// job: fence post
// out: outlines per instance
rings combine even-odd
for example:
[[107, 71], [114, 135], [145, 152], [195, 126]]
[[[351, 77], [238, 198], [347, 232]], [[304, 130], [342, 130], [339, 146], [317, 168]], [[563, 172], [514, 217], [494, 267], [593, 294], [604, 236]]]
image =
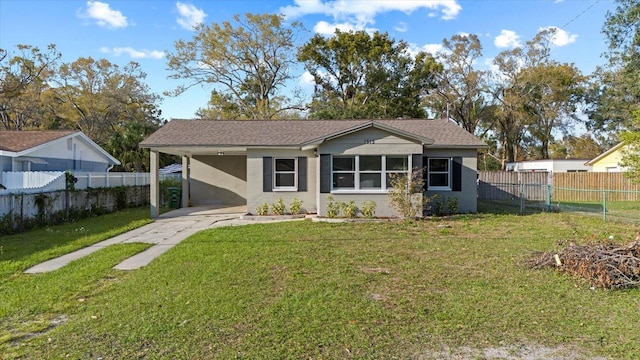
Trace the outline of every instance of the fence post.
[[603, 217], [603, 221], [606, 222], [606, 192], [604, 189], [602, 192], [602, 201]]
[[524, 186], [526, 186], [522, 183], [520, 183], [519, 191], [520, 203], [520, 214], [523, 214], [524, 210]]
[[549, 185], [546, 186], [547, 190], [546, 199], [546, 203], [547, 211], [549, 212], [551, 211], [551, 207], [552, 189], [552, 185], [547, 184]]

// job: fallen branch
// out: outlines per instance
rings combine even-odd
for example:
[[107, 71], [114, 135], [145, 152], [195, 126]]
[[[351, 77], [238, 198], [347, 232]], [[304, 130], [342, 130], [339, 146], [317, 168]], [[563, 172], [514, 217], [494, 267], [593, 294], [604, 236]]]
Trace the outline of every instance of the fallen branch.
[[595, 287], [613, 289], [636, 287], [640, 285], [640, 241], [636, 240], [625, 245], [609, 243], [594, 243], [583, 245], [571, 245], [558, 252], [537, 252], [524, 262], [532, 269], [539, 269], [551, 267], [556, 268], [560, 271], [585, 278]]

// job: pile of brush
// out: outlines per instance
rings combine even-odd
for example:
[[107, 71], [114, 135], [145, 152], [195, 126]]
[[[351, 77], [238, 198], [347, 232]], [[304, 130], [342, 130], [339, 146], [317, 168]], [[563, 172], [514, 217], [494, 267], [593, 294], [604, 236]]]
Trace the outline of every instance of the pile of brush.
[[640, 240], [636, 239], [628, 244], [622, 245], [609, 242], [600, 242], [583, 245], [571, 245], [558, 252], [535, 252], [531, 258], [527, 259], [526, 264], [533, 269], [552, 267], [564, 272], [582, 277], [591, 282], [592, 286], [601, 288], [614, 289], [628, 288], [640, 286]]

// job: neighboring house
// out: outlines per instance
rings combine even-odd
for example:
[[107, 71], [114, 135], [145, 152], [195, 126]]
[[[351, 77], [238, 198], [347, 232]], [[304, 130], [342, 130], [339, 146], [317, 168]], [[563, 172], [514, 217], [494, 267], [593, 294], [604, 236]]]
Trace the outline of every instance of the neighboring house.
[[406, 173], [415, 168], [425, 168], [426, 196], [440, 194], [443, 198], [454, 197], [458, 198], [459, 212], [475, 212], [477, 208], [476, 170], [478, 149], [488, 147], [485, 143], [450, 121], [440, 120], [413, 119], [409, 120], [248, 120], [244, 121], [172, 120], [141, 142], [140, 146], [151, 150], [151, 210], [153, 218], [158, 215], [159, 194], [158, 189], [158, 161], [160, 152], [183, 157], [183, 178], [191, 181], [183, 181], [183, 206], [218, 205], [246, 205], [249, 213], [256, 213], [256, 208], [265, 203], [272, 204], [281, 197], [288, 206], [293, 198], [303, 200], [303, 210], [325, 216], [328, 196], [333, 196], [335, 201], [355, 201], [359, 208], [364, 201], [376, 201], [376, 216], [393, 216], [398, 214], [390, 204], [388, 193], [388, 179], [391, 174]]
[[0, 172], [45, 171], [63, 171], [67, 170], [89, 172], [105, 172], [115, 165], [119, 165], [121, 163], [80, 131], [0, 131]]
[[567, 172], [586, 172], [591, 171], [591, 166], [584, 163], [588, 160], [582, 159], [577, 160], [575, 159], [546, 159], [544, 160], [540, 160], [524, 161], [509, 163], [506, 164], [506, 171], [525, 172], [550, 172], [554, 173]]
[[620, 164], [623, 156], [623, 152], [628, 148], [623, 141], [594, 158], [585, 163], [585, 165], [591, 166], [594, 172], [624, 172], [624, 168]]

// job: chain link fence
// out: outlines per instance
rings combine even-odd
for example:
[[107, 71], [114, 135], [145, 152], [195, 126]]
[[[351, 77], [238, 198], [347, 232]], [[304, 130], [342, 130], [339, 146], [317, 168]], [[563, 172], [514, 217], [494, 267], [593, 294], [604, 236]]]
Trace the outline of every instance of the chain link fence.
[[478, 211], [526, 214], [541, 212], [575, 212], [600, 218], [604, 221], [614, 221], [636, 223], [640, 224], [640, 200], [640, 191], [630, 190], [587, 189], [560, 187], [542, 183], [492, 183], [478, 180]]

